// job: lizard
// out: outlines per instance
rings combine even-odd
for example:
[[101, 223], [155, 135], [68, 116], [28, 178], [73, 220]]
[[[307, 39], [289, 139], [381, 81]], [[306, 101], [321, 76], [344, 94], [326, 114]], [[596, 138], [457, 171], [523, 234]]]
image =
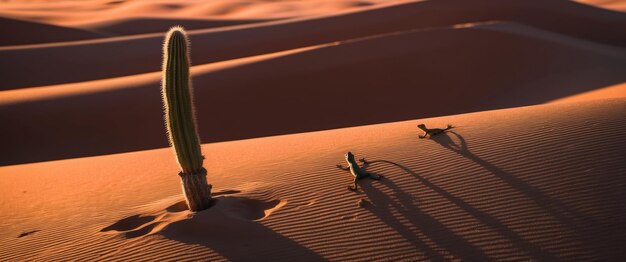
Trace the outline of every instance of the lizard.
[[418, 127], [418, 128], [424, 131], [424, 134], [419, 136], [420, 139], [428, 137], [431, 137], [442, 133], [449, 129], [453, 128], [453, 126], [448, 124], [446, 128], [444, 129], [439, 128], [429, 129], [423, 124], [420, 124], [416, 126]]
[[354, 177], [353, 184], [348, 186], [348, 190], [357, 191], [357, 180], [368, 177], [375, 180], [379, 180], [384, 176], [369, 172], [365, 171], [365, 166], [369, 163], [363, 158], [358, 160], [364, 163], [364, 167], [360, 167], [356, 161], [354, 155], [350, 152], [345, 153], [345, 159], [349, 166], [345, 167], [344, 168], [341, 164], [337, 164], [337, 168], [350, 172]]

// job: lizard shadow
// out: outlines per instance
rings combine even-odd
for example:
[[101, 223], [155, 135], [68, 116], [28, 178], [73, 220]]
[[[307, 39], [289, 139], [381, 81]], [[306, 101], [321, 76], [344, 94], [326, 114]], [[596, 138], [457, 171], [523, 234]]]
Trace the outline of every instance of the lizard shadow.
[[[586, 230], [590, 230], [587, 225], [597, 223], [596, 220], [560, 200], [550, 196], [538, 188], [492, 164], [471, 152], [464, 137], [453, 131], [448, 131], [429, 138], [443, 147], [464, 157], [477, 164], [511, 188], [533, 203], [537, 207], [557, 221], [563, 226], [574, 232], [576, 239], [571, 240], [576, 241], [585, 242], [592, 246], [596, 245], [588, 241], [582, 241], [588, 233]], [[553, 257], [546, 257], [543, 255], [550, 255], [544, 250], [538, 249], [520, 237], [515, 237], [510, 230], [505, 230], [500, 232], [512, 237], [531, 254], [537, 255], [537, 258], [555, 258]], [[457, 145], [450, 135], [454, 136], [459, 141]], [[506, 227], [500, 227], [502, 231]]]
[[[427, 260], [436, 261], [444, 261], [452, 259], [457, 259], [475, 261], [487, 261], [491, 260], [480, 248], [465, 240], [464, 238], [453, 232], [433, 217], [426, 213], [421, 211], [415, 204], [414, 197], [406, 193], [396, 184], [391, 180], [387, 178], [380, 180], [380, 184], [390, 189], [394, 193], [390, 195], [375, 187], [370, 183], [364, 183], [361, 186], [363, 193], [368, 197], [370, 204], [364, 206], [364, 207], [397, 232], [405, 239], [411, 243], [414, 247], [421, 251]], [[388, 162], [383, 160], [377, 160], [369, 163]], [[435, 246], [427, 241], [434, 242]], [[421, 237], [418, 233], [422, 233]]]
[[[369, 161], [369, 164], [381, 163], [393, 165], [401, 169], [401, 170], [419, 180], [421, 184], [432, 190], [471, 216], [482, 224], [481, 226], [487, 226], [504, 238], [508, 239], [511, 243], [528, 254], [532, 259], [551, 260], [557, 260], [556, 256], [527, 241], [512, 230], [503, 222], [491, 215], [474, 207], [460, 198], [450, 193], [408, 168], [395, 162], [384, 160]], [[397, 193], [407, 195], [391, 181], [387, 179], [384, 183]], [[469, 257], [461, 257], [462, 259], [479, 260], [484, 261], [485, 257], [475, 256], [478, 254], [469, 254]], [[469, 248], [479, 249], [477, 247], [471, 246], [468, 242], [465, 246]], [[405, 197], [400, 197], [400, 199], [405, 199]], [[462, 244], [462, 242], [456, 241]], [[487, 258], [486, 260], [492, 260]]]

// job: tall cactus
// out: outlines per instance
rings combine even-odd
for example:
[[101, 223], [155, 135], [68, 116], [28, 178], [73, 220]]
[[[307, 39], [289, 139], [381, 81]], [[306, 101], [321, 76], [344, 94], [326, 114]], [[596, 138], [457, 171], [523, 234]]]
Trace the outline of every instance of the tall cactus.
[[177, 26], [170, 29], [166, 36], [163, 48], [163, 65], [162, 94], [165, 112], [165, 120], [170, 144], [174, 149], [179, 164], [182, 170], [179, 174], [187, 205], [191, 211], [199, 211], [210, 207], [211, 197], [211, 185], [207, 184], [206, 177], [206, 169], [202, 168], [203, 157], [201, 153], [200, 140], [197, 131], [193, 101], [193, 91], [189, 74], [190, 61], [188, 56], [189, 46], [186, 33], [182, 27]]

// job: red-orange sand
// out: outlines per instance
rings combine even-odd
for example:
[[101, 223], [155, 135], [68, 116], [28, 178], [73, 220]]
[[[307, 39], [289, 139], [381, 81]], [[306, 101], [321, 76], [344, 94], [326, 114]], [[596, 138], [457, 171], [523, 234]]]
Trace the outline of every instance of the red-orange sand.
[[[0, 244], [0, 261], [221, 261], [505, 261], [618, 261], [626, 257], [626, 84], [626, 17], [624, 1], [582, 0], [578, 2], [563, 1], [465, 0], [414, 1], [355, 0], [270, 1], [254, 0], [115, 0], [73, 1], [12, 0], [0, 2]], [[162, 33], [175, 24], [186, 26], [190, 34], [196, 107], [203, 152], [216, 203], [212, 208], [194, 214], [185, 209], [174, 154], [167, 146], [159, 89]], [[352, 175], [335, 167], [349, 151], [372, 162], [367, 169], [385, 176], [381, 181], [363, 179], [357, 192], [346, 190]], [[455, 126], [451, 131], [429, 139], [419, 139], [418, 123], [433, 127]]]

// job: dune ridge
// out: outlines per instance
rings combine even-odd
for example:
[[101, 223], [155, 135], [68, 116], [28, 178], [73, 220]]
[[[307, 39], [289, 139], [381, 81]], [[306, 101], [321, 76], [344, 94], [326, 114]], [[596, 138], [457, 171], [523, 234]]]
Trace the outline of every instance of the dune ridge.
[[[108, 260], [120, 259], [237, 260], [265, 257], [341, 260], [402, 259], [524, 260], [535, 259], [584, 260], [588, 259], [615, 260], [623, 257], [623, 250], [614, 245], [626, 236], [623, 225], [624, 211], [624, 160], [626, 99], [614, 99], [542, 105], [325, 131], [203, 145], [209, 177], [219, 200], [213, 209], [192, 216], [176, 204], [181, 201], [175, 161], [169, 148], [113, 155], [0, 167], [0, 196], [8, 201], [0, 201], [0, 257], [12, 260], [26, 260], [74, 258]], [[371, 162], [369, 170], [386, 176], [382, 181], [362, 180], [358, 194], [345, 189], [351, 177], [333, 165], [343, 162], [343, 153], [349, 150]], [[454, 124], [452, 131], [433, 139], [418, 139], [417, 123], [425, 123], [431, 127]], [[248, 252], [236, 252], [237, 242], [245, 246]], [[356, 204], [362, 198], [367, 202], [362, 208]], [[33, 230], [40, 230], [19, 238], [21, 233]]]
[[[301, 18], [218, 29], [198, 30], [190, 33], [191, 42], [204, 48], [193, 53], [191, 59], [197, 64], [201, 64], [344, 40], [391, 32], [483, 21], [503, 20], [525, 24], [545, 30], [612, 45], [622, 46], [626, 44], [625, 34], [626, 15], [567, 1], [548, 1], [541, 3], [530, 1], [499, 1], [483, 0], [470, 3], [466, 1], [429, 1], [405, 3], [338, 14], [307, 18]], [[159, 48], [148, 48], [160, 46], [163, 34], [147, 34], [143, 35], [111, 38], [104, 40], [82, 41], [57, 44], [5, 47], [0, 47], [0, 54], [4, 59], [0, 61], [5, 81], [4, 90], [9, 89], [75, 82], [157, 71], [159, 63]], [[27, 78], [23, 72], [41, 72], [37, 78]], [[83, 74], [67, 74], [79, 70]], [[111, 70], [99, 70], [104, 66]]]
[[164, 0], [147, 1], [135, 0], [128, 0], [100, 1], [96, 0], [87, 2], [83, 1], [41, 1], [33, 3], [26, 1], [15, 1], [5, 2], [0, 9], [0, 14], [22, 17], [41, 22], [70, 26], [82, 26], [86, 24], [135, 17], [139, 14], [150, 14], [168, 19], [187, 18], [234, 19], [260, 19], [310, 16], [363, 8], [363, 7], [382, 6], [392, 3], [408, 1], [404, 0], [337, 0], [333, 1], [321, 0], [294, 1], [234, 0], [217, 0], [208, 2], [193, 0], [179, 0], [175, 2]]
[[130, 35], [156, 33], [162, 34], [163, 30], [174, 25], [178, 25], [183, 27], [187, 30], [193, 30], [224, 27], [262, 22], [270, 21], [270, 19], [259, 19], [255, 20], [251, 19], [245, 20], [242, 19], [238, 20], [196, 19], [178, 19], [170, 18], [150, 17], [148, 18], [134, 18], [120, 19], [113, 21], [92, 22], [88, 24], [84, 24], [79, 27], [82, 28], [118, 36], [123, 35]]
[[[395, 121], [542, 103], [566, 96], [625, 81], [624, 76], [626, 57], [621, 49], [567, 37], [510, 23], [491, 22], [487, 23], [389, 34], [254, 58], [196, 66], [193, 71], [200, 130], [210, 130], [200, 134], [203, 141], [208, 142], [233, 140]], [[131, 77], [63, 86], [7, 91], [4, 98], [0, 92], [1, 115], [9, 125], [1, 131], [2, 137], [19, 139], [4, 139], [3, 143], [13, 153], [2, 158], [3, 165], [139, 150], [166, 146], [167, 142], [162, 134], [153, 130], [163, 130], [159, 88], [160, 74], [153, 73]], [[24, 144], [39, 147], [37, 152], [19, 151]], [[62, 146], [71, 141], [79, 141], [82, 146], [70, 148]], [[38, 135], [41, 129], [57, 130], [45, 137]], [[486, 44], [502, 47], [483, 50]], [[461, 49], [456, 43], [470, 40]], [[29, 101], [20, 97], [41, 98]], [[380, 51], [382, 45], [389, 47]], [[32, 119], [24, 123], [23, 118]]]
[[580, 2], [586, 4], [597, 6], [597, 7], [609, 9], [617, 11], [626, 12], [626, 2], [625, 2], [621, 0], [577, 0], [575, 1]]
[[99, 33], [91, 31], [45, 24], [2, 17], [0, 17], [0, 34], [4, 36], [0, 40], [0, 46], [6, 46], [32, 44], [59, 42], [76, 41], [90, 39], [96, 39], [108, 37], [110, 34]]
[[566, 102], [572, 102], [589, 100], [600, 99], [610, 97], [618, 98], [621, 97], [626, 97], [626, 82], [610, 86], [604, 87], [590, 91], [570, 96], [559, 98], [551, 102], [557, 103]]

